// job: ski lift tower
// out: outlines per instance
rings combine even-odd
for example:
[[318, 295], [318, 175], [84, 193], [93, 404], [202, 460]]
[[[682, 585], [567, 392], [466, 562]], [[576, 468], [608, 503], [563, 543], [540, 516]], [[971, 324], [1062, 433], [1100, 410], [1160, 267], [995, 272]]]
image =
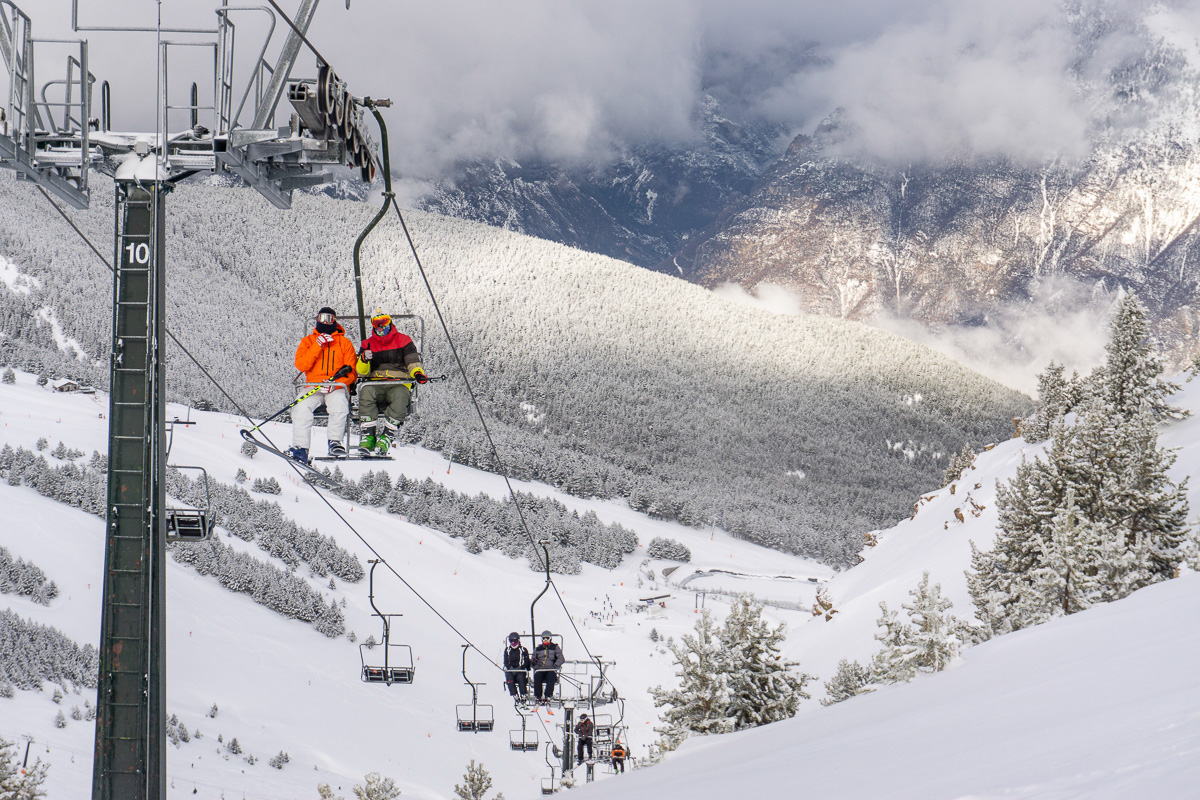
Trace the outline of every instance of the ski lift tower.
[[[278, 5], [230, 5], [229, 0], [214, 0], [211, 28], [164, 27], [160, 16], [153, 27], [103, 27], [85, 22], [87, 1], [72, 0], [73, 31], [123, 34], [122, 47], [140, 36], [157, 52], [156, 131], [130, 132], [112, 128], [109, 83], [101, 83], [101, 112], [93, 118], [96, 78], [89, 70], [87, 40], [35, 39], [31, 18], [11, 0], [0, 0], [0, 48], [9, 82], [6, 106], [0, 106], [0, 164], [78, 210], [89, 206], [89, 174], [94, 171], [114, 177], [116, 203], [108, 490], [100, 664], [93, 784], [93, 800], [166, 800], [165, 628], [165, 367], [165, 199], [177, 181], [197, 173], [234, 173], [278, 208], [290, 208], [292, 190], [329, 181], [336, 164], [356, 168], [370, 181], [379, 166], [378, 151], [365, 128], [363, 108], [373, 101], [354, 98], [326, 60], [316, 55], [316, 76], [298, 79], [291, 77], [303, 44], [316, 54], [306, 37], [319, 0], [300, 0], [293, 22]], [[234, 58], [236, 23], [268, 29], [253, 60]], [[171, 75], [170, 68], [186, 51], [200, 52], [206, 65], [198, 75]], [[275, 124], [277, 109], [286, 91], [292, 110], [281, 127]], [[283, 40], [272, 65], [265, 58], [278, 33]]]

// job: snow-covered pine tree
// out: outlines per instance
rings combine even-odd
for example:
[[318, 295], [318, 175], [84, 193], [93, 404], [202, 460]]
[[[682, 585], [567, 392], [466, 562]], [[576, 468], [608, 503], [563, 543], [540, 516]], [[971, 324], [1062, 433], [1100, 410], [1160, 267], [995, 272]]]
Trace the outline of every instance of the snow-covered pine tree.
[[[1086, 609], [1101, 598], [1100, 576], [1098, 569], [1100, 554], [1105, 539], [1110, 537], [1104, 527], [1080, 518], [1072, 490], [1066, 498], [1066, 507], [1060, 510], [1051, 523], [1048, 534], [1035, 534], [1034, 540], [1041, 552], [1041, 564], [1030, 572], [1028, 586], [1020, 595], [1017, 613], [1032, 625], [1058, 615], [1068, 615]], [[1124, 552], [1116, 554], [1119, 561], [1129, 557]], [[1117, 572], [1126, 573], [1127, 569], [1117, 565]]]
[[943, 481], [942, 485], [945, 486], [958, 480], [966, 470], [972, 467], [977, 456], [969, 444], [966, 444], [960, 453], [952, 455], [949, 463], [943, 474]]
[[1080, 390], [1078, 376], [1073, 376], [1070, 382], [1063, 377], [1064, 367], [1051, 361], [1043, 373], [1038, 376], [1038, 405], [1033, 414], [1022, 420], [1020, 424], [1021, 434], [1026, 441], [1033, 442], [1043, 441], [1050, 437], [1053, 426], [1064, 418], [1073, 408], [1078, 399]]
[[[992, 552], [981, 552], [973, 547], [972, 571], [968, 573], [968, 587], [980, 618], [995, 635], [1043, 622], [1051, 612], [1032, 589], [1035, 571], [1045, 568], [1047, 553], [1056, 554], [1054, 523], [1058, 520], [1060, 536], [1063, 531], [1060, 514], [1072, 500], [1076, 521], [1071, 529], [1077, 534], [1096, 535], [1107, 556], [1085, 568], [1100, 580], [1096, 590], [1102, 599], [1116, 599], [1146, 585], [1172, 577], [1182, 562], [1187, 543], [1187, 515], [1186, 480], [1176, 486], [1167, 473], [1176, 456], [1157, 446], [1156, 413], [1150, 402], [1130, 409], [1127, 416], [1098, 394], [1081, 405], [1076, 423], [1069, 426], [1062, 421], [1056, 424], [1046, 459], [1022, 464], [1009, 484], [998, 486], [999, 529]], [[1039, 573], [1038, 582], [1052, 581], [1053, 566], [1050, 573]], [[1073, 558], [1086, 551], [1073, 546]]]
[[329, 784], [319, 784], [317, 788], [318, 790], [318, 800], [345, 800], [345, 798], [334, 794], [334, 792]]
[[401, 791], [395, 786], [394, 780], [389, 777], [385, 777], [375, 771], [365, 776], [365, 785], [354, 785], [353, 791], [357, 800], [394, 800], [401, 795]]
[[[468, 765], [464, 777], [464, 783], [455, 785], [454, 790], [455, 796], [461, 800], [486, 800], [486, 795], [493, 783], [492, 778], [482, 764], [478, 764], [472, 759]], [[499, 792], [493, 800], [503, 800], [503, 794]]]
[[870, 673], [873, 681], [884, 683], [907, 682], [917, 674], [916, 666], [913, 662], [913, 652], [909, 642], [911, 631], [909, 626], [899, 618], [899, 612], [888, 609], [886, 602], [880, 601], [881, 616], [877, 621], [877, 627], [882, 629], [875, 634], [875, 639], [881, 642], [882, 646], [873, 658], [870, 667]]
[[331, 599], [328, 607], [322, 606], [322, 612], [313, 624], [317, 631], [330, 638], [336, 638], [345, 632], [344, 616], [335, 600]]
[[655, 731], [676, 744], [690, 732], [705, 734], [727, 732], [733, 730], [733, 720], [726, 715], [730, 704], [726, 652], [719, 638], [718, 630], [709, 612], [704, 611], [696, 622], [694, 634], [683, 634], [680, 644], [668, 643], [668, 648], [673, 655], [680, 684], [677, 689], [665, 690], [660, 686], [650, 689], [656, 707], [668, 707], [663, 715], [665, 726]]
[[750, 595], [742, 594], [735, 600], [718, 638], [724, 648], [727, 664], [729, 699], [728, 715], [732, 718], [735, 729], [755, 727], [795, 716], [800, 701], [810, 697], [804, 690], [810, 676], [794, 670], [799, 664], [783, 658], [779, 648], [786, 636], [786, 626], [782, 623], [774, 628], [762, 618], [763, 606]]
[[1185, 412], [1168, 404], [1167, 398], [1181, 387], [1162, 378], [1163, 365], [1149, 331], [1146, 308], [1132, 292], [1119, 300], [1110, 328], [1110, 340], [1106, 348], [1106, 361], [1094, 371], [1090, 379], [1092, 393], [1113, 411], [1126, 419], [1131, 419], [1139, 408], [1147, 408], [1155, 421], [1186, 416]]
[[833, 678], [823, 685], [828, 696], [820, 700], [822, 705], [827, 706], [843, 701], [866, 691], [871, 682], [870, 671], [857, 662], [846, 659], [842, 659], [839, 663]]
[[16, 744], [0, 737], [0, 798], [7, 800], [38, 800], [47, 796], [42, 786], [47, 776], [49, 765], [43, 764], [38, 757], [32, 765], [22, 768], [21, 763], [22, 759]]
[[913, 660], [920, 672], [937, 672], [943, 670], [957, 656], [962, 643], [961, 624], [953, 615], [945, 613], [953, 606], [952, 601], [942, 596], [940, 584], [929, 585], [929, 573], [924, 571], [922, 580], [914, 590], [910, 591], [911, 603], [901, 605], [909, 617], [912, 630], [908, 644], [914, 654]]

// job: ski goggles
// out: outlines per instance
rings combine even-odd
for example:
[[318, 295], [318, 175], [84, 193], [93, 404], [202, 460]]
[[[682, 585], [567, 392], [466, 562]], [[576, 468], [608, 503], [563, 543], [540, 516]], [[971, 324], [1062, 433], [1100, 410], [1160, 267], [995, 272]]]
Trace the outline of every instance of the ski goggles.
[[327, 312], [318, 314], [316, 318], [318, 323], [323, 324], [333, 324], [336, 320], [336, 315], [332, 313]]

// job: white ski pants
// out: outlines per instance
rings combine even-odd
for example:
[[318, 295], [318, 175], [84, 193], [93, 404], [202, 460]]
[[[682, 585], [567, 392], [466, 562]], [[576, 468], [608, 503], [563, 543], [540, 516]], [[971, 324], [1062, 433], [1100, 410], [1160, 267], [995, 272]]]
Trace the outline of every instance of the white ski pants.
[[291, 414], [293, 429], [293, 447], [309, 448], [314, 411], [324, 404], [328, 413], [327, 439], [331, 442], [345, 439], [349, 410], [348, 392], [342, 389], [337, 389], [327, 393], [323, 390], [296, 404], [292, 409]]

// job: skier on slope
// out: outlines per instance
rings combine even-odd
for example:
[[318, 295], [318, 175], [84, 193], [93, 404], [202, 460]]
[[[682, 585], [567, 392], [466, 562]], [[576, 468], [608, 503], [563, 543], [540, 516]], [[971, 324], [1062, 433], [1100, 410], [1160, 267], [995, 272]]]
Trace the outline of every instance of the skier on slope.
[[360, 386], [360, 422], [362, 433], [359, 450], [364, 454], [386, 455], [399, 427], [409, 412], [411, 394], [410, 385], [398, 383], [371, 384], [375, 381], [412, 379], [421, 385], [429, 381], [422, 366], [420, 356], [412, 339], [394, 328], [389, 315], [377, 309], [371, 319], [372, 333], [362, 344], [356, 366], [357, 373], [365, 378], [365, 383]]
[[558, 678], [558, 671], [564, 663], [564, 656], [561, 648], [553, 642], [551, 632], [547, 630], [541, 633], [541, 643], [535, 649], [533, 656], [534, 693], [536, 701], [540, 704], [547, 705], [553, 698], [554, 689]]
[[507, 687], [511, 696], [519, 702], [524, 700], [528, 693], [528, 673], [531, 668], [532, 664], [528, 649], [521, 645], [519, 633], [513, 631], [508, 638], [508, 645], [505, 649], [503, 660]]
[[345, 436], [349, 412], [349, 387], [357, 380], [352, 371], [344, 377], [333, 380], [333, 376], [343, 367], [353, 368], [355, 357], [353, 346], [340, 325], [332, 308], [326, 306], [319, 309], [314, 330], [299, 343], [294, 360], [295, 367], [304, 373], [307, 383], [335, 382], [342, 385], [322, 387], [320, 391], [296, 404], [291, 411], [293, 426], [293, 446], [287, 451], [290, 457], [305, 464], [309, 463], [309, 446], [314, 411], [324, 404], [328, 412], [328, 451], [331, 456], [346, 456], [346, 451], [342, 440]]

